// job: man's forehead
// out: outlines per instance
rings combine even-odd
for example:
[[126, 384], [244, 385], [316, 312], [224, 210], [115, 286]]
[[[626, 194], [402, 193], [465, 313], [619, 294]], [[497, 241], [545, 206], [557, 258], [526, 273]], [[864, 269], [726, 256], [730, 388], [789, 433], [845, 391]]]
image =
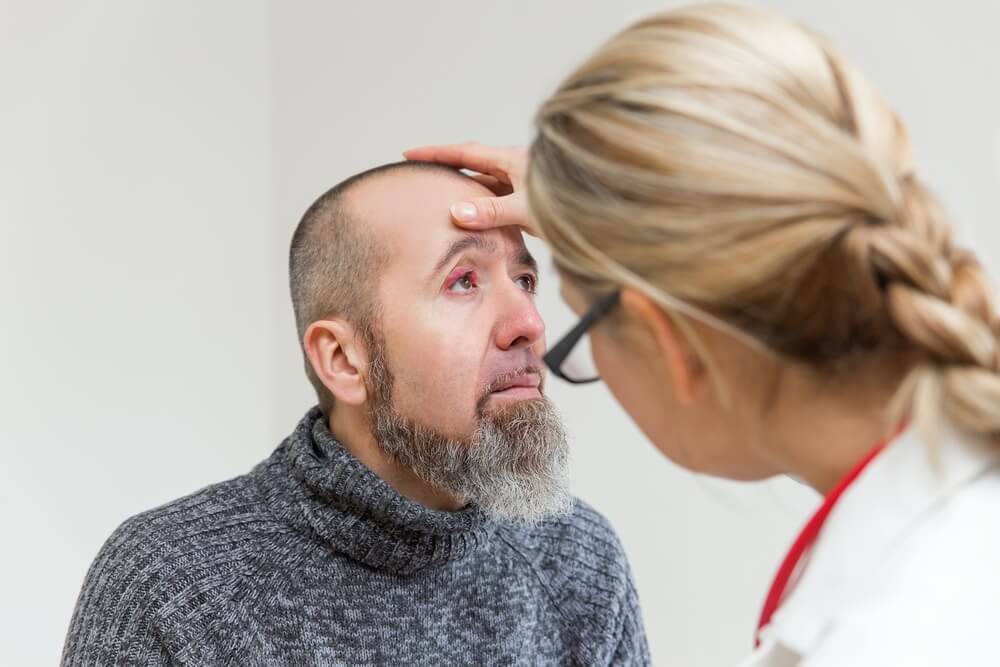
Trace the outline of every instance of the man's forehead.
[[[378, 175], [356, 185], [348, 195], [348, 203], [353, 223], [365, 225], [396, 259], [407, 257], [418, 260], [439, 255], [458, 239], [471, 233], [458, 228], [453, 222], [449, 211], [451, 204], [467, 199], [493, 195], [489, 190], [474, 180], [457, 172], [450, 174], [446, 172], [403, 169]], [[518, 247], [524, 246], [521, 235], [515, 228], [472, 233], [488, 239], [487, 243], [501, 249], [511, 242]]]
[[413, 226], [411, 221], [418, 219], [427, 223], [446, 223], [450, 220], [449, 207], [452, 203], [465, 199], [490, 195], [490, 191], [474, 180], [460, 173], [416, 168], [402, 168], [372, 176], [354, 186], [347, 195], [347, 203], [353, 214], [354, 219], [373, 228], [377, 232], [390, 232], [404, 230]]

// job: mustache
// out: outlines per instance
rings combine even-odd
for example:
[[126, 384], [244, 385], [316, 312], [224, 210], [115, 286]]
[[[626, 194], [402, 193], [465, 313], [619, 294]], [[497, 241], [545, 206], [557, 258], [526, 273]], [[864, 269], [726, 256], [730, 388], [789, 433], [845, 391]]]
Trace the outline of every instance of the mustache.
[[525, 366], [509, 371], [497, 376], [482, 390], [478, 399], [476, 408], [477, 414], [482, 414], [486, 404], [491, 394], [515, 378], [524, 375], [533, 374], [539, 376], [539, 392], [544, 394], [545, 371], [543, 367], [538, 365]]

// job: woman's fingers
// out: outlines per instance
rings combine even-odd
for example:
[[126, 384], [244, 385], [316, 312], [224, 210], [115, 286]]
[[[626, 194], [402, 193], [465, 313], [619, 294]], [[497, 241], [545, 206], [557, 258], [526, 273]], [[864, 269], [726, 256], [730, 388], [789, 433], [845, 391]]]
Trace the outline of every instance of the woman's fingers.
[[536, 236], [540, 234], [527, 208], [524, 197], [518, 192], [504, 197], [483, 197], [456, 203], [451, 206], [451, 213], [457, 225], [467, 229], [481, 230], [507, 226], [517, 226], [527, 233]]
[[513, 193], [513, 189], [510, 184], [499, 180], [492, 176], [485, 174], [476, 173], [470, 175], [470, 177], [491, 190], [496, 196], [504, 196]]
[[501, 181], [516, 184], [524, 175], [524, 165], [526, 161], [526, 152], [519, 148], [498, 148], [475, 143], [428, 146], [411, 149], [404, 152], [406, 159], [441, 163], [490, 175]]
[[452, 215], [457, 225], [467, 229], [486, 229], [505, 226], [516, 226], [535, 237], [540, 234], [528, 208], [523, 186], [527, 168], [527, 151], [522, 148], [497, 148], [472, 142], [462, 144], [427, 146], [412, 149], [404, 152], [406, 159], [433, 162], [478, 172], [472, 176], [495, 193], [497, 197], [483, 197], [455, 203], [451, 208]]

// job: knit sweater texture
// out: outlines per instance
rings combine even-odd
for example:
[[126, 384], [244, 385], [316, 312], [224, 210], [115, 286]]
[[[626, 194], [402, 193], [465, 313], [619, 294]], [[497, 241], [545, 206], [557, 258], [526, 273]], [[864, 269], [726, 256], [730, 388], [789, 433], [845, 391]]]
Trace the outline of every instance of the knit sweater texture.
[[494, 520], [472, 505], [455, 512], [433, 511], [400, 495], [358, 460], [331, 435], [319, 409], [314, 407], [271, 455], [248, 473], [127, 519], [106, 541], [86, 575], [64, 646], [62, 664], [67, 667], [117, 665], [235, 665], [244, 666], [371, 665], [645, 665], [650, 661], [635, 589], [620, 542], [606, 520], [580, 500], [569, 515], [531, 526]]

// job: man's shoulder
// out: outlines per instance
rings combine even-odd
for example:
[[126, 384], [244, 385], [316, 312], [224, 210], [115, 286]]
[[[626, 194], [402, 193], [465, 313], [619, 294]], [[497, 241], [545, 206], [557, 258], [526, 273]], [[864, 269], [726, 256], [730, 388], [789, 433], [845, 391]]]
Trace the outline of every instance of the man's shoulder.
[[512, 529], [507, 533], [530, 559], [559, 586], [575, 587], [576, 583], [584, 586], [597, 585], [606, 590], [611, 590], [623, 596], [630, 585], [631, 574], [627, 558], [619, 537], [607, 518], [583, 500], [575, 498], [572, 507], [566, 514], [543, 521], [534, 526]]
[[617, 533], [607, 518], [597, 510], [582, 499], [574, 498], [572, 507], [566, 514], [541, 522], [529, 532], [530, 537], [542, 541], [542, 548], [547, 543], [562, 549], [576, 552], [580, 555], [605, 560], [619, 561], [625, 559], [624, 551]]
[[203, 489], [125, 519], [107, 538], [91, 564], [81, 588], [64, 649], [64, 661], [68, 664], [110, 664], [131, 651], [142, 651], [157, 642], [169, 648], [186, 645], [198, 631], [201, 621], [193, 626], [185, 619], [205, 619], [217, 601], [235, 599], [248, 581], [273, 569], [268, 556], [269, 537], [275, 533], [274, 521], [264, 507], [250, 474], [201, 488]]
[[572, 509], [564, 515], [544, 521], [533, 527], [509, 528], [501, 531], [501, 537], [517, 559], [530, 567], [564, 620], [587, 638], [587, 644], [593, 652], [587, 662], [606, 664], [648, 664], [648, 659], [637, 596], [630, 566], [620, 539], [608, 519], [584, 501], [575, 498]]
[[116, 539], [123, 543], [159, 547], [163, 553], [176, 553], [199, 548], [225, 534], [231, 535], [252, 530], [255, 523], [266, 519], [262, 504], [250, 475], [242, 475], [231, 479], [206, 486], [198, 490], [127, 518], [115, 530], [109, 541]]
[[204, 487], [192, 493], [127, 518], [106, 539], [91, 566], [83, 587], [121, 588], [109, 593], [123, 604], [129, 604], [129, 597], [136, 592], [166, 600], [185, 586], [233, 571], [246, 571], [248, 561], [257, 559], [266, 536], [273, 532], [273, 518], [268, 515], [248, 474]]

